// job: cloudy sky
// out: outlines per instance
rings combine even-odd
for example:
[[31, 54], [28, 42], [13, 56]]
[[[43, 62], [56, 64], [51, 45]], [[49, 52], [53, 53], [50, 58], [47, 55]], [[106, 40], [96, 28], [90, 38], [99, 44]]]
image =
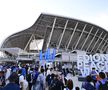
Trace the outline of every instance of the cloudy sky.
[[41, 13], [46, 13], [60, 15], [68, 17], [70, 17], [83, 20], [98, 25], [103, 28], [107, 30], [108, 30], [108, 0], [0, 0], [0, 45], [3, 41], [3, 40], [12, 34], [25, 29], [31, 26], [36, 20]]

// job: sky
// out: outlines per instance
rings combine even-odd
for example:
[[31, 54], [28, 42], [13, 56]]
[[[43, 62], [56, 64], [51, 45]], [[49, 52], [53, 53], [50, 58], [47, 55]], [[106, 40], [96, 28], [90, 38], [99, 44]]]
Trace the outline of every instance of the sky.
[[108, 0], [0, 0], [0, 46], [4, 40], [9, 36], [13, 34], [23, 30], [27, 28], [28, 28], [33, 25], [41, 13], [45, 13], [52, 14], [69, 17], [72, 18], [78, 19], [92, 23], [98, 25], [103, 28], [107, 30], [108, 30]]

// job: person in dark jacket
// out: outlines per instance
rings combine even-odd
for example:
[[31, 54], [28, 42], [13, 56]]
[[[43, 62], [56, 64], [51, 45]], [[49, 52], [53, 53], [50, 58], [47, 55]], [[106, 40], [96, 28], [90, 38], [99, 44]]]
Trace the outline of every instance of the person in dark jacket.
[[0, 87], [4, 87], [5, 85], [5, 78], [4, 71], [0, 71]]
[[64, 85], [62, 81], [60, 79], [59, 75], [55, 75], [54, 78], [51, 83], [49, 87], [49, 90], [64, 90]]
[[86, 79], [87, 80], [83, 83], [82, 84], [82, 88], [84, 88], [86, 90], [95, 90], [95, 89], [94, 85], [90, 84], [92, 83], [92, 77], [91, 76], [87, 76]]
[[0, 90], [20, 90], [20, 88], [18, 84], [16, 83], [18, 78], [18, 75], [16, 73], [12, 73], [9, 78], [9, 83], [2, 89]]

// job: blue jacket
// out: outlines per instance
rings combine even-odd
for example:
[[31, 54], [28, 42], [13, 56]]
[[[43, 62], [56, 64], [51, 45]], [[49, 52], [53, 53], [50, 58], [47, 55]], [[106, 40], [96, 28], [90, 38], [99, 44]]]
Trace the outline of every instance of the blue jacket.
[[20, 90], [20, 88], [17, 84], [13, 83], [11, 83], [7, 84], [3, 89], [0, 90]]

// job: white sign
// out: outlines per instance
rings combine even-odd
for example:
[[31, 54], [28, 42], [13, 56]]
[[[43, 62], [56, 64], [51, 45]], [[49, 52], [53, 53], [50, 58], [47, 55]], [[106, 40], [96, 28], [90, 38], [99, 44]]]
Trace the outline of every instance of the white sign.
[[94, 69], [95, 67], [96, 72], [102, 72], [100, 71], [104, 72], [108, 72], [108, 54], [96, 54], [92, 55], [78, 55], [77, 58], [78, 62], [77, 60], [77, 66], [78, 68], [81, 72], [82, 76], [86, 76], [89, 75], [93, 67]]

